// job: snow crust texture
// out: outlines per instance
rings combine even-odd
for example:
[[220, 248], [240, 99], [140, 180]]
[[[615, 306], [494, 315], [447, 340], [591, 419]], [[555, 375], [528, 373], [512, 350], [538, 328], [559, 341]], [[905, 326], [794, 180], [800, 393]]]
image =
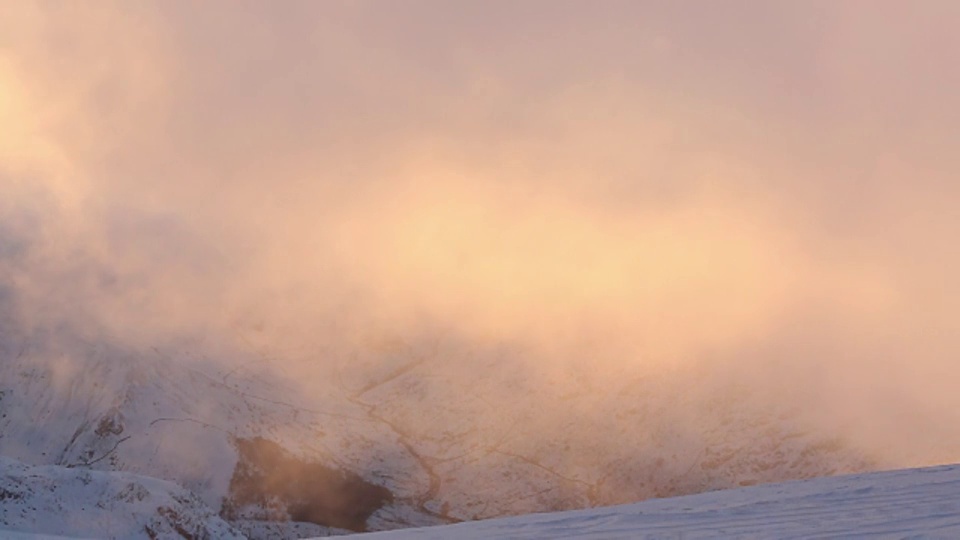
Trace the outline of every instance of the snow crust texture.
[[126, 538], [242, 539], [242, 535], [207, 506], [194, 494], [173, 483], [126, 473], [95, 471], [52, 466], [32, 466], [7, 458], [0, 458], [0, 538], [64, 536], [98, 538]]
[[630, 505], [498, 519], [462, 524], [360, 535], [358, 539], [380, 540], [487, 539], [491, 538], [608, 540], [645, 538], [676, 539], [721, 538], [898, 538], [960, 538], [960, 465], [954, 465], [799, 481], [655, 500]]

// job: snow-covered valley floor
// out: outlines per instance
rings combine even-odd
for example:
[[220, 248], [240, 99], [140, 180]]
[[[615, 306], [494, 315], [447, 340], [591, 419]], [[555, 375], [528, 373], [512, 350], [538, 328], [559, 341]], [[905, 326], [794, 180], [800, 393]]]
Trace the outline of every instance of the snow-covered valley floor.
[[634, 504], [585, 510], [530, 515], [442, 526], [358, 535], [371, 540], [482, 539], [497, 538], [526, 539], [555, 539], [559, 538], [598, 539], [657, 538], [665, 539], [730, 538], [960, 538], [960, 465], [945, 466], [815, 479], [655, 500]]

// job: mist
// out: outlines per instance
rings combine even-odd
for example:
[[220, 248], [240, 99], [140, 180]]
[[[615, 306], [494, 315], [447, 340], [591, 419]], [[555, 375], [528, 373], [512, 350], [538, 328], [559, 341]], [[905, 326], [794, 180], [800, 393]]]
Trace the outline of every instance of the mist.
[[[397, 347], [431, 351], [439, 359], [423, 369], [455, 374], [467, 385], [496, 357], [501, 379], [518, 383], [487, 389], [497, 409], [470, 413], [490, 433], [506, 432], [515, 412], [539, 406], [541, 423], [524, 430], [531, 444], [549, 440], [572, 413], [556, 400], [573, 388], [602, 394], [626, 378], [663, 376], [706, 394], [733, 382], [767, 405], [796, 409], [809, 428], [842, 440], [884, 468], [960, 460], [957, 308], [960, 171], [960, 56], [956, 2], [826, 1], [787, 6], [745, 1], [697, 6], [663, 2], [315, 2], [97, 3], [10, 2], [0, 7], [0, 298], [7, 332], [69, 334], [144, 347], [202, 336], [210, 348], [262, 350], [259, 367], [297, 381], [308, 394], [336, 375], [358, 387], [395, 361]], [[680, 406], [671, 418], [679, 434], [692, 413]], [[580, 429], [591, 437], [588, 409]]]

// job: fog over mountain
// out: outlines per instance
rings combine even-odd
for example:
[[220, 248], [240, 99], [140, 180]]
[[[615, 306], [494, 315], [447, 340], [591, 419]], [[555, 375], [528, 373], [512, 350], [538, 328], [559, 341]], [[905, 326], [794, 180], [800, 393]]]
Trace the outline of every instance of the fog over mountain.
[[[30, 462], [123, 470], [183, 483], [228, 518], [228, 481], [238, 498], [238, 463], [319, 462], [342, 472], [311, 471], [374, 504], [371, 529], [615, 502], [765, 481], [960, 461], [958, 283], [960, 92], [960, 6], [954, 1], [814, 1], [790, 6], [740, 0], [712, 5], [619, 1], [411, 2], [106, 2], [86, 5], [12, 1], [0, 6], [0, 333], [3, 368], [0, 454]], [[157, 431], [174, 412], [187, 434]], [[347, 528], [370, 516], [338, 517], [321, 525]], [[230, 453], [222, 471], [207, 474], [202, 465]], [[193, 461], [199, 476], [176, 465]]]

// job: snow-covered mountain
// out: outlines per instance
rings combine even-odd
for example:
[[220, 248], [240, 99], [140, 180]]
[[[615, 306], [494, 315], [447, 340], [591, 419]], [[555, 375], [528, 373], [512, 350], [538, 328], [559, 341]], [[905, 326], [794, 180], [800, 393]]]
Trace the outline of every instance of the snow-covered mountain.
[[0, 456], [0, 537], [6, 538], [9, 531], [96, 538], [197, 538], [242, 539], [242, 535], [222, 519], [192, 493], [173, 483], [126, 473], [106, 472], [54, 466], [31, 466]]
[[[118, 536], [210, 536], [223, 527], [252, 540], [376, 532], [615, 505], [800, 479], [960, 462], [960, 325], [959, 178], [960, 44], [960, 2], [878, 2], [879, 9], [857, 10], [846, 2], [483, 2], [53, 2], [0, 0], [0, 453], [12, 475], [32, 486], [9, 511], [19, 532], [74, 533], [65, 527], [42, 529], [51, 510], [98, 519], [111, 507]], [[185, 535], [159, 509], [171, 508], [197, 525]], [[123, 502], [128, 483], [144, 485], [146, 506]]]
[[[0, 374], [0, 454], [33, 465], [54, 465], [74, 470], [117, 471], [172, 481], [196, 494], [204, 504], [250, 537], [296, 537], [433, 525], [526, 513], [591, 507], [761, 483], [866, 470], [872, 463], [840, 442], [809, 431], [789, 411], [768, 407], [743, 389], [706, 375], [623, 377], [612, 386], [584, 377], [578, 386], [531, 379], [516, 370], [509, 356], [439, 346], [421, 347], [396, 342], [331, 354], [324, 361], [331, 366], [349, 357], [350, 368], [312, 383], [308, 394], [280, 369], [265, 369], [264, 357], [282, 353], [263, 349], [216, 351], [201, 342], [134, 349], [78, 339], [37, 339], [5, 339]], [[304, 361], [291, 353], [284, 366]]]
[[[874, 538], [954, 538], [960, 535], [960, 466], [955, 465], [816, 479], [704, 493], [619, 506], [491, 519], [475, 522], [382, 532], [358, 536], [388, 540], [464, 538], [586, 539], [647, 538], [753, 538], [867, 537]], [[172, 483], [130, 474], [51, 466], [32, 466], [0, 457], [0, 538], [15, 540], [61, 540], [65, 538], [245, 538], [244, 533], [227, 523], [193, 494]], [[278, 528], [262, 523], [243, 523], [247, 532], [276, 539], [292, 532], [308, 537], [310, 526]]]
[[948, 466], [826, 478], [761, 486], [657, 500], [623, 506], [523, 516], [446, 526], [377, 533], [357, 537], [372, 540], [487, 539], [491, 538], [536, 539], [569, 539], [712, 538], [960, 538], [960, 465]]
[[[241, 526], [260, 530], [257, 520], [286, 521], [298, 514], [331, 526], [294, 527], [299, 535], [366, 529], [365, 519], [391, 497], [391, 493], [349, 472], [355, 467], [347, 451], [328, 452], [324, 446], [346, 444], [351, 433], [370, 429], [359, 417], [349, 422], [349, 411], [333, 413], [338, 423], [326, 421], [321, 428], [316, 414], [278, 398], [289, 395], [263, 381], [256, 384], [190, 356], [171, 357], [156, 349], [137, 353], [77, 342], [70, 344], [70, 352], [21, 349], [0, 363], [0, 454], [31, 464], [108, 471], [122, 471], [173, 481], [198, 494], [205, 504]], [[301, 492], [292, 491], [282, 480], [289, 474], [302, 475], [317, 488]], [[251, 491], [250, 484], [277, 488], [276, 492]], [[365, 505], [354, 504], [369, 494], [372, 499]], [[272, 441], [286, 440], [287, 450]], [[331, 488], [339, 491], [336, 500], [330, 497]]]

